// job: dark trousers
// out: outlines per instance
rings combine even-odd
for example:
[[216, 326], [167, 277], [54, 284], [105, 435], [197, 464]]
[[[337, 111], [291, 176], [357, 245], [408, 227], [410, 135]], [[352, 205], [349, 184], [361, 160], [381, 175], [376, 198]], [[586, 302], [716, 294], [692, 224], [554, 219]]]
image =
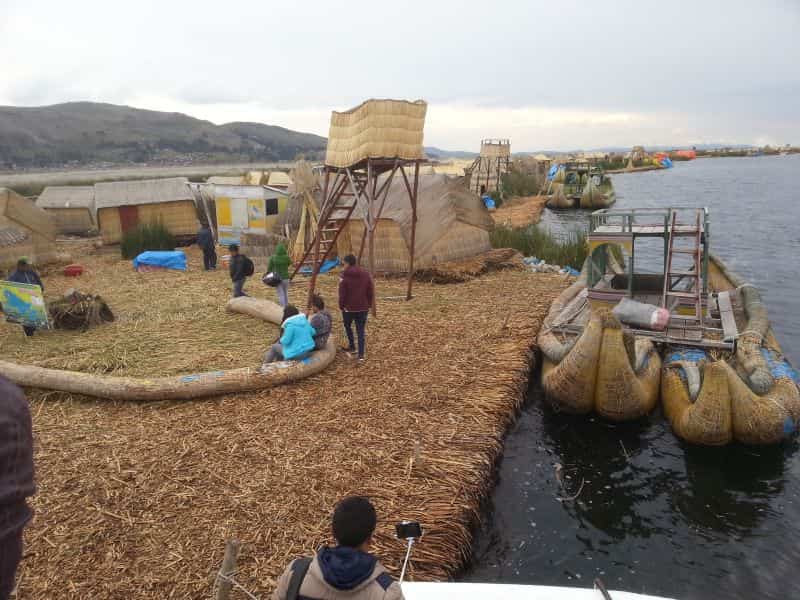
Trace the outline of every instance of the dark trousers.
[[248, 295], [243, 292], [243, 287], [247, 279], [241, 279], [239, 280], [233, 280], [233, 296], [234, 298]]
[[343, 321], [348, 341], [348, 348], [355, 351], [354, 336], [353, 338], [352, 324], [355, 323], [358, 343], [358, 357], [363, 359], [365, 351], [365, 328], [368, 315], [368, 311], [351, 312], [343, 311]]
[[23, 328], [25, 335], [29, 337], [33, 336], [36, 330], [36, 328], [35, 327], [27, 326], [23, 326]]
[[4, 537], [0, 539], [0, 600], [7, 600], [14, 588], [16, 571], [22, 556], [22, 527], [17, 530], [11, 532]]
[[203, 261], [205, 270], [215, 269], [217, 264], [217, 255], [215, 249], [212, 247], [207, 249], [203, 247]]

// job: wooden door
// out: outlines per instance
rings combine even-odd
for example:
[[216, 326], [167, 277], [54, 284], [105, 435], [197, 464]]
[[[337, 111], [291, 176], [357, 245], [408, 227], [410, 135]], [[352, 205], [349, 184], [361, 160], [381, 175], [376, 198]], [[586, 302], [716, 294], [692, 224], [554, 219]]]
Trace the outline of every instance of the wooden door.
[[130, 230], [135, 229], [138, 225], [139, 221], [138, 216], [138, 206], [118, 206], [121, 228], [123, 234]]

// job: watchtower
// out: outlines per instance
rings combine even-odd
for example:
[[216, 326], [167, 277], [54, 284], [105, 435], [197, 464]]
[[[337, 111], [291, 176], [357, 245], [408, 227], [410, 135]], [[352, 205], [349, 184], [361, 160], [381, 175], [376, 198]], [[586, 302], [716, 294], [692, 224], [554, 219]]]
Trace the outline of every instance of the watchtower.
[[502, 181], [502, 175], [509, 171], [511, 159], [510, 139], [483, 139], [481, 143], [481, 149], [480, 154], [474, 161], [467, 171], [469, 175], [469, 189], [479, 194], [491, 192], [501, 189]]
[[412, 211], [407, 291], [406, 298], [410, 300], [413, 281], [420, 163], [426, 162], [423, 146], [423, 134], [427, 105], [424, 101], [382, 100], [371, 99], [348, 111], [332, 113], [325, 162], [322, 172], [322, 200], [317, 229], [301, 260], [295, 267], [292, 278], [303, 268], [310, 268], [309, 303], [321, 267], [334, 250], [338, 238], [359, 205], [365, 224], [358, 255], [360, 260], [364, 252], [365, 245], [369, 243], [369, 271], [374, 274], [374, 234], [392, 181], [399, 173], [405, 185]]

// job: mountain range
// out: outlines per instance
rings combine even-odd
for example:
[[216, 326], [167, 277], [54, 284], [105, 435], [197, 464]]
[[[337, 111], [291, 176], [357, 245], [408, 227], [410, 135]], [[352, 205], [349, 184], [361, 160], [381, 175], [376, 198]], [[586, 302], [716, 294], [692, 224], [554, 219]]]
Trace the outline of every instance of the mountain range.
[[43, 107], [16, 107], [0, 106], [0, 168], [29, 167], [51, 167], [100, 163], [107, 164], [293, 160], [300, 154], [317, 159], [325, 151], [326, 139], [316, 135], [258, 123], [236, 122], [219, 125], [182, 114], [154, 111], [102, 103], [71, 102]]

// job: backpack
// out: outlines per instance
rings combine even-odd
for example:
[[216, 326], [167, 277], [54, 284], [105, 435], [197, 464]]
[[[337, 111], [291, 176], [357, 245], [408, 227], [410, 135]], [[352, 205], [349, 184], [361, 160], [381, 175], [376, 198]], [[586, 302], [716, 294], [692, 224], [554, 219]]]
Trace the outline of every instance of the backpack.
[[299, 591], [306, 574], [313, 559], [312, 557], [306, 557], [295, 560], [292, 566], [292, 572], [287, 591], [286, 600], [297, 600], [299, 596]]
[[253, 261], [247, 256], [243, 256], [243, 273], [245, 277], [249, 277], [253, 275], [255, 270]]

